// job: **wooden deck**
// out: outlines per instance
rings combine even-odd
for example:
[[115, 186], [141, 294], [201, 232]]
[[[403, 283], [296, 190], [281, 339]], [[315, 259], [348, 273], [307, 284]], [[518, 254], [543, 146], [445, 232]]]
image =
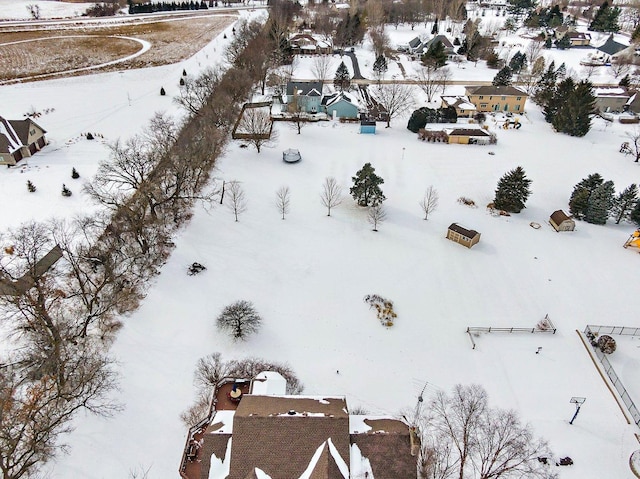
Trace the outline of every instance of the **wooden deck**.
[[[181, 472], [181, 476], [186, 479], [207, 479], [209, 470], [210, 448], [207, 443], [210, 440], [215, 441], [215, 436], [207, 434], [207, 430], [208, 424], [206, 424], [194, 433], [192, 438], [186, 445], [183, 455], [183, 466]], [[219, 387], [216, 391], [215, 405], [215, 410], [236, 410], [241, 399], [234, 402], [230, 396], [234, 383], [230, 382]], [[250, 393], [250, 381], [236, 383], [243, 395]], [[195, 447], [200, 443], [200, 447]], [[204, 478], [201, 476], [204, 472]], [[208, 453], [209, 457], [205, 457]]]

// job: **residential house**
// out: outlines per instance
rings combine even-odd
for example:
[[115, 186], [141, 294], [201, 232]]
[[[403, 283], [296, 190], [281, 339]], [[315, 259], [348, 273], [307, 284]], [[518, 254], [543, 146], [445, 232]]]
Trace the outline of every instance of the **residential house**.
[[416, 434], [403, 422], [389, 417], [357, 415], [350, 414], [344, 396], [298, 396], [286, 395], [286, 381], [276, 372], [263, 372], [251, 381], [250, 391], [241, 395], [233, 410], [215, 410], [207, 424], [202, 426], [196, 448], [186, 447], [193, 452], [187, 463], [196, 467], [181, 467], [180, 475], [187, 479], [246, 479], [253, 478], [292, 479], [311, 478], [342, 479], [360, 477], [369, 477], [379, 479], [417, 479], [416, 461], [419, 444]]
[[469, 248], [478, 243], [480, 239], [480, 235], [477, 231], [468, 229], [459, 225], [453, 222], [448, 228], [446, 238], [463, 245]]
[[512, 86], [500, 86], [487, 85], [483, 86], [470, 86], [466, 87], [466, 93], [471, 103], [473, 103], [479, 112], [503, 111], [506, 112], [516, 112], [520, 113], [524, 111], [527, 95], [524, 91]]
[[561, 210], [557, 210], [551, 214], [549, 221], [551, 225], [557, 232], [564, 231], [575, 231], [575, 221], [568, 216]]
[[47, 143], [45, 135], [47, 132], [30, 118], [22, 120], [10, 120], [0, 117], [0, 165], [14, 165], [22, 159], [31, 156], [44, 147]]
[[321, 102], [323, 111], [329, 116], [334, 118], [355, 119], [359, 118], [360, 111], [360, 107], [359, 103], [355, 97], [343, 91], [331, 94], [323, 97]]
[[286, 86], [287, 108], [288, 112], [294, 112], [297, 110], [307, 113], [313, 114], [321, 111], [322, 92], [323, 86], [322, 82], [312, 81], [314, 82], [299, 82], [289, 81]]
[[485, 144], [484, 145], [492, 143], [493, 139], [492, 135], [483, 129], [479, 128], [457, 128], [445, 130], [448, 136], [448, 143], [451, 144]]
[[591, 37], [590, 33], [573, 31], [568, 31], [565, 35], [570, 41], [572, 47], [590, 46]]
[[308, 32], [295, 34], [289, 38], [289, 42], [293, 54], [307, 54], [311, 55], [318, 54], [332, 54], [332, 49], [331, 44], [327, 41], [320, 38], [316, 37], [309, 33]]
[[441, 96], [441, 108], [453, 107], [456, 111], [458, 117], [472, 117], [477, 111], [476, 106], [470, 102], [469, 98], [465, 96]]
[[449, 60], [456, 56], [455, 48], [449, 39], [444, 35], [436, 35], [436, 36], [424, 44], [421, 53], [425, 53], [431, 46], [436, 44], [439, 42], [443, 44], [446, 55]]
[[613, 34], [611, 34], [603, 45], [596, 48], [605, 55], [605, 61], [610, 62], [612, 58], [614, 58], [623, 54], [623, 50], [627, 50], [630, 46], [618, 42], [614, 40]]
[[597, 87], [593, 89], [595, 97], [596, 97], [595, 104], [596, 109], [600, 112], [621, 112], [629, 108], [627, 105], [632, 95], [625, 88], [619, 87]]
[[422, 40], [418, 37], [416, 37], [411, 40], [410, 40], [406, 49], [408, 53], [414, 54], [422, 50], [424, 46]]

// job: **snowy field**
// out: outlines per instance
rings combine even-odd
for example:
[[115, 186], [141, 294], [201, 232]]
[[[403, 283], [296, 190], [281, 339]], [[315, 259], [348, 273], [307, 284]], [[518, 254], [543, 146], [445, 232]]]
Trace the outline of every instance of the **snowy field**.
[[[491, 405], [516, 409], [551, 445], [557, 456], [572, 456], [575, 466], [557, 469], [562, 479], [631, 478], [628, 456], [639, 447], [634, 435], [638, 427], [628, 425], [576, 333], [587, 324], [639, 326], [629, 312], [640, 308], [636, 286], [638, 253], [621, 247], [633, 228], [629, 225], [597, 226], [579, 222], [575, 232], [558, 234], [546, 223], [553, 210], [565, 208], [574, 184], [594, 171], [615, 182], [618, 191], [640, 178], [640, 166], [617, 150], [633, 127], [596, 121], [586, 138], [573, 138], [553, 132], [535, 106], [529, 102], [521, 130], [498, 130], [497, 146], [434, 145], [421, 142], [405, 128], [406, 118], [393, 120], [390, 130], [378, 125], [378, 135], [359, 135], [357, 126], [332, 122], [306, 126], [300, 135], [280, 122], [275, 125], [281, 135], [277, 145], [259, 154], [234, 142], [219, 163], [216, 178], [242, 181], [249, 205], [237, 224], [225, 206], [208, 213], [198, 207], [191, 222], [176, 240], [177, 247], [140, 309], [127, 320], [112, 350], [119, 363], [122, 376], [119, 398], [127, 407], [113, 419], [78, 417], [75, 431], [66, 439], [71, 451], [50, 467], [51, 479], [128, 477], [129, 471], [150, 468], [150, 479], [175, 478], [186, 433], [178, 417], [193, 399], [192, 373], [197, 359], [217, 350], [227, 359], [256, 356], [289, 363], [305, 385], [306, 394], [346, 395], [350, 406], [362, 406], [374, 415], [411, 411], [425, 382], [429, 395], [458, 383], [480, 383], [488, 390]], [[36, 121], [48, 130], [52, 144], [30, 160], [26, 169], [0, 169], [0, 200], [9, 205], [0, 217], [0, 228], [15, 226], [27, 219], [71, 215], [91, 207], [69, 175], [75, 165], [85, 181], [109, 152], [103, 142], [138, 133], [155, 111], [180, 114], [171, 99], [178, 91], [168, 87], [184, 68], [195, 72], [221, 53], [223, 39], [219, 37], [196, 56], [172, 66], [0, 87], [4, 116], [18, 119], [28, 110], [54, 109]], [[347, 191], [354, 173], [369, 161], [385, 180], [387, 219], [374, 234], [362, 210], [348, 197], [328, 218], [319, 198], [323, 178], [333, 175]], [[522, 214], [494, 218], [485, 209], [502, 174], [520, 164], [532, 181], [532, 196]], [[238, 299], [252, 300], [265, 321], [261, 331], [244, 343], [234, 343], [215, 329], [214, 319], [224, 306]], [[558, 328], [557, 334], [481, 334], [473, 351], [466, 326], [534, 327], [547, 313]], [[393, 300], [398, 317], [393, 328], [383, 328], [361, 298], [373, 292]], [[445, 239], [446, 227], [454, 221], [481, 232], [481, 242], [470, 250]], [[620, 373], [631, 392], [640, 390], [632, 361], [638, 361], [638, 348], [623, 348]], [[422, 220], [418, 203], [429, 184], [440, 192], [440, 206], [428, 221]], [[291, 212], [283, 222], [274, 204], [276, 190], [284, 184], [292, 190]], [[283, 164], [282, 149], [299, 148], [304, 159], [298, 164]], [[574, 412], [571, 396], [588, 398], [573, 426], [568, 424]], [[186, 267], [196, 260], [209, 268], [199, 276], [187, 276]], [[478, 64], [478, 79], [490, 80], [496, 72]], [[474, 199], [479, 208], [464, 207], [455, 200], [462, 195]], [[75, 192], [69, 200], [58, 194], [63, 181]], [[79, 136], [88, 130], [104, 137], [91, 142]], [[33, 195], [26, 191], [27, 178], [39, 188]], [[538, 231], [528, 226], [532, 220], [543, 225]], [[455, 85], [450, 92], [462, 93], [464, 87]], [[157, 94], [163, 84], [168, 96]]]
[[69, 3], [53, 0], [0, 0], [0, 20], [22, 20], [33, 19], [28, 6], [35, 5], [39, 6], [40, 19], [55, 19], [79, 17], [89, 8], [96, 2]]

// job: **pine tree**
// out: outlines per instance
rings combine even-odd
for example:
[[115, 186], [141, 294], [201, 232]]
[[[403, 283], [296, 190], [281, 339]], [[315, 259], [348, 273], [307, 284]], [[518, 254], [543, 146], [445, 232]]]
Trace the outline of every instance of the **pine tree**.
[[593, 20], [590, 25], [589, 29], [594, 31], [607, 32], [618, 32], [620, 29], [618, 22], [618, 18], [620, 14], [620, 9], [617, 7], [612, 8], [606, 0], [600, 7], [596, 13]]
[[639, 201], [637, 202], [636, 202], [635, 206], [629, 215], [629, 220], [633, 222], [639, 229], [640, 227], [640, 201]]
[[350, 75], [349, 71], [343, 60], [343, 62], [341, 62], [336, 71], [334, 79], [334, 86], [341, 91], [349, 88], [350, 84]]
[[36, 187], [29, 179], [27, 182], [27, 187], [28, 191], [32, 193], [36, 191]]
[[61, 191], [62, 196], [69, 197], [73, 194], [72, 193], [71, 190], [68, 189], [64, 183], [62, 187], [62, 193]]
[[432, 35], [437, 35], [438, 33], [439, 28], [438, 27], [438, 19], [436, 18], [433, 25], [431, 32]]
[[584, 219], [587, 223], [604, 225], [609, 217], [615, 192], [613, 181], [606, 181], [593, 192], [589, 199], [587, 209], [585, 213]]
[[638, 189], [636, 184], [632, 184], [626, 188], [614, 198], [611, 210], [611, 214], [617, 224], [624, 220], [628, 220], [631, 213], [638, 202]]
[[527, 61], [526, 54], [524, 54], [519, 51], [517, 51], [510, 60], [509, 65], [510, 70], [511, 69], [512, 73], [517, 74], [521, 72], [527, 65]]
[[497, 209], [515, 213], [519, 213], [524, 208], [527, 200], [531, 193], [530, 190], [531, 180], [527, 178], [525, 172], [522, 167], [518, 166], [517, 168], [508, 172], [499, 180], [495, 194], [494, 204]]
[[551, 37], [548, 37], [545, 39], [544, 46], [546, 49], [550, 49], [552, 46], [552, 41]]
[[75, 168], [76, 167], [72, 167], [72, 171], [71, 175], [72, 179], [77, 179], [81, 177]]
[[595, 190], [604, 183], [604, 180], [600, 174], [594, 173], [579, 182], [574, 188], [569, 201], [569, 209], [572, 216], [579, 220], [584, 218], [587, 210], [590, 197]]
[[493, 86], [510, 86], [512, 83], [512, 77], [513, 73], [509, 66], [504, 66], [495, 76], [492, 82]]
[[585, 80], [582, 81], [577, 84], [569, 77], [559, 83], [551, 104], [544, 108], [545, 119], [549, 118], [556, 131], [579, 137], [585, 136], [589, 132], [591, 125], [591, 118], [596, 113], [595, 100], [591, 83]]
[[380, 54], [376, 59], [373, 65], [373, 70], [378, 77], [382, 77], [384, 74], [388, 69], [388, 63], [386, 58], [384, 55]]
[[386, 199], [379, 185], [384, 183], [383, 179], [375, 174], [375, 170], [370, 163], [366, 163], [361, 170], [356, 173], [356, 176], [352, 177], [353, 185], [350, 189], [350, 193], [359, 206], [375, 206], [380, 204]]
[[567, 35], [564, 35], [563, 37], [556, 42], [556, 47], [561, 50], [567, 49], [571, 48], [571, 42]]
[[617, 86], [627, 89], [630, 87], [631, 81], [631, 80], [628, 74], [627, 74], [619, 81], [619, 85]]
[[424, 65], [432, 65], [436, 68], [440, 68], [446, 65], [447, 57], [444, 44], [440, 40], [435, 42], [431, 43], [426, 53], [422, 56], [421, 60]]
[[495, 50], [492, 50], [487, 54], [486, 59], [486, 64], [488, 68], [490, 68], [494, 69], [498, 68], [501, 63], [499, 56]]
[[160, 95], [163, 96], [167, 95], [166, 94], [166, 92], [164, 88], [162, 86], [160, 90]]

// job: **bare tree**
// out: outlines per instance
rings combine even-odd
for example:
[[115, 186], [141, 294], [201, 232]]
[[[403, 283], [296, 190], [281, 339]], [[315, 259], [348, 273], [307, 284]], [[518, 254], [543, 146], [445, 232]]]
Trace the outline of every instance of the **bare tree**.
[[529, 65], [534, 65], [536, 61], [540, 58], [544, 49], [544, 42], [537, 40], [531, 40], [528, 45], [525, 51], [526, 58]]
[[307, 118], [305, 110], [305, 106], [303, 98], [299, 95], [294, 95], [291, 102], [288, 105], [288, 109], [289, 117], [291, 121], [292, 128], [296, 130], [297, 134], [301, 134], [301, 129], [305, 126], [307, 122]]
[[223, 74], [222, 70], [218, 68], [207, 68], [196, 78], [188, 76], [184, 79], [184, 85], [180, 85], [179, 96], [175, 97], [174, 101], [183, 108], [191, 115], [200, 115], [204, 114], [204, 108], [208, 103], [211, 96], [216, 89], [220, 82]]
[[387, 119], [387, 127], [390, 127], [390, 120], [404, 113], [412, 108], [414, 104], [414, 98], [412, 88], [410, 85], [395, 83], [390, 84], [382, 84], [377, 86], [375, 95], [380, 104], [388, 114]]
[[288, 214], [290, 206], [290, 190], [288, 186], [283, 186], [277, 190], [275, 204], [278, 210], [282, 216], [282, 220], [284, 220], [286, 214]]
[[423, 436], [423, 449], [419, 464], [428, 474], [423, 477], [443, 479], [453, 477], [460, 479], [467, 477], [476, 477], [480, 479], [513, 478], [551, 478], [556, 476], [549, 468], [536, 459], [549, 454], [548, 447], [543, 440], [535, 439], [528, 425], [522, 425], [515, 412], [489, 408], [486, 391], [479, 385], [464, 386], [456, 385], [450, 395], [440, 391], [433, 400], [421, 429]]
[[434, 64], [430, 63], [421, 68], [418, 72], [418, 85], [427, 97], [427, 102], [432, 102], [435, 95], [444, 93], [446, 87], [452, 76], [450, 71], [447, 67], [437, 68]]
[[623, 55], [618, 57], [613, 58], [611, 62], [611, 71], [616, 79], [628, 74], [631, 70], [633, 60], [630, 55]]
[[225, 307], [216, 320], [219, 329], [229, 332], [234, 340], [243, 340], [249, 335], [258, 331], [262, 323], [262, 319], [251, 302], [244, 300], [240, 300]]
[[322, 203], [327, 209], [327, 216], [331, 216], [331, 209], [341, 204], [343, 199], [342, 187], [338, 185], [336, 179], [333, 177], [326, 177], [323, 184], [323, 189], [321, 195], [320, 195]]
[[374, 51], [376, 58], [381, 55], [387, 55], [390, 48], [390, 40], [388, 34], [383, 30], [370, 30], [369, 34], [371, 39]]
[[244, 111], [236, 132], [248, 135], [247, 141], [255, 147], [259, 154], [262, 147], [269, 147], [274, 144], [278, 137], [277, 130], [273, 130], [273, 123], [269, 111], [265, 108], [248, 108]]
[[429, 215], [436, 210], [439, 202], [439, 195], [436, 189], [431, 185], [427, 189], [421, 201], [420, 200], [420, 205], [424, 213], [424, 220], [427, 220]]
[[332, 57], [329, 55], [316, 55], [313, 60], [311, 68], [312, 73], [316, 81], [323, 82], [329, 79], [329, 75], [331, 70], [332, 62]]
[[247, 208], [247, 204], [244, 191], [239, 181], [233, 180], [226, 183], [227, 203], [227, 207], [231, 210], [234, 215], [236, 222], [239, 222], [238, 218], [241, 213], [245, 212]]
[[367, 220], [372, 226], [374, 232], [377, 232], [379, 230], [377, 228], [379, 224], [385, 221], [386, 217], [386, 211], [382, 203], [369, 207], [367, 214]]
[[635, 159], [635, 163], [640, 161], [640, 130], [635, 128], [633, 132], [627, 132], [626, 135], [630, 140], [630, 144], [632, 153]]

